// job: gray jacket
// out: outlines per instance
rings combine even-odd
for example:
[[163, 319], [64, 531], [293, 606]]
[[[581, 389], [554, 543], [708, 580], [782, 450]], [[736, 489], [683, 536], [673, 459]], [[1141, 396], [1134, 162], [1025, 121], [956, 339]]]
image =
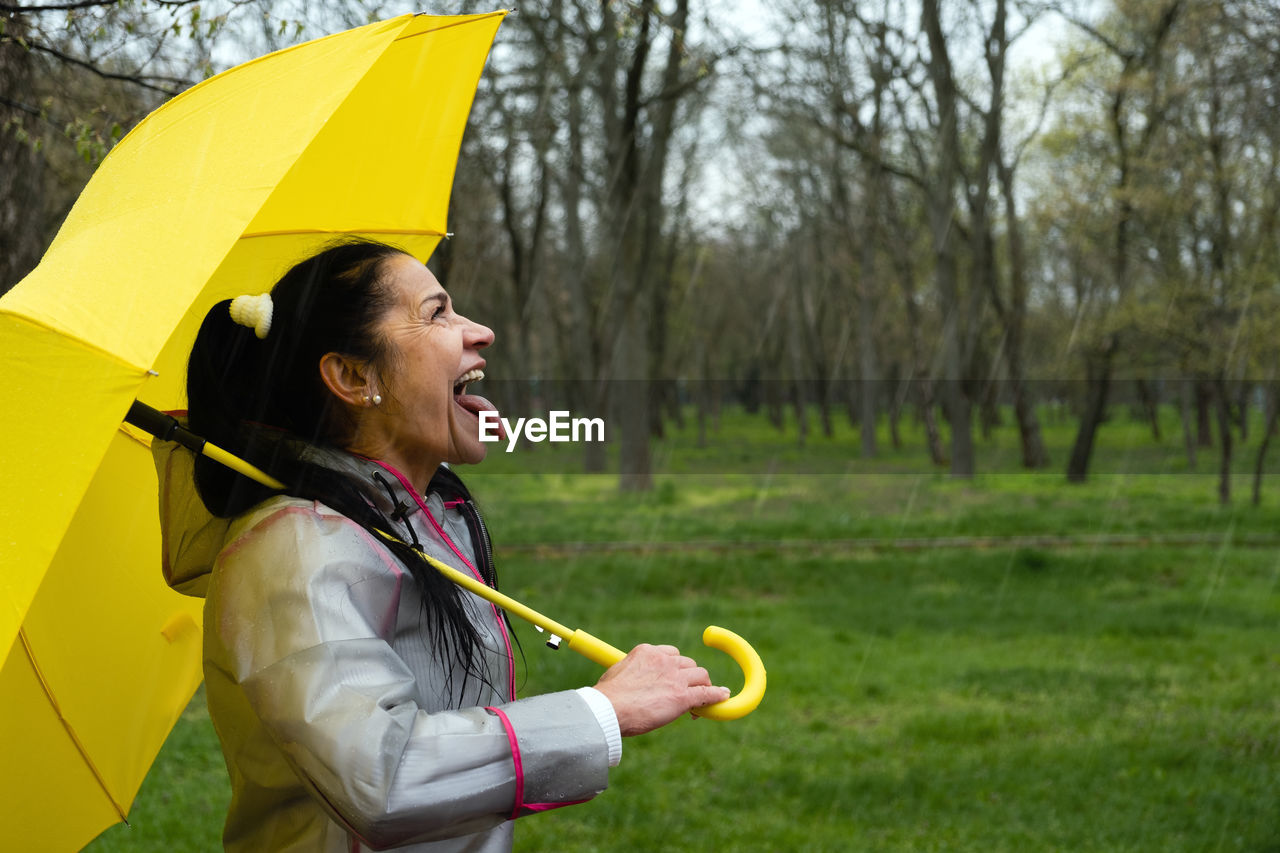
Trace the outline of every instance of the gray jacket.
[[[156, 442], [167, 580], [178, 591], [204, 596], [204, 668], [208, 704], [230, 775], [233, 795], [222, 838], [227, 850], [253, 851], [347, 851], [396, 847], [420, 851], [509, 851], [513, 817], [590, 799], [606, 787], [612, 737], [595, 698], [573, 690], [515, 700], [509, 630], [497, 609], [468, 592], [464, 602], [483, 639], [491, 684], [469, 680], [461, 702], [457, 694], [464, 674], [444, 670], [420, 629], [422, 602], [419, 586], [390, 550], [354, 522], [319, 503], [287, 497], [274, 497], [232, 521], [210, 517], [193, 489], [191, 454], [171, 443]], [[389, 515], [399, 503], [427, 553], [465, 572], [480, 573], [464, 506], [435, 495], [417, 496], [393, 470], [348, 454], [325, 453], [316, 460], [368, 482], [367, 496]], [[376, 472], [393, 489], [394, 498], [372, 477]]]

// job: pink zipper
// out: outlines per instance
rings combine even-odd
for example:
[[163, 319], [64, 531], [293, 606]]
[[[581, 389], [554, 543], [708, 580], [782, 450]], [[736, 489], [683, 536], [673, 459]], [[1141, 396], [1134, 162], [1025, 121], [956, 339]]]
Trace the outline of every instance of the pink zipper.
[[[486, 582], [472, 563], [464, 556], [434, 517], [420, 496], [399, 471], [379, 460], [369, 460], [392, 474], [412, 497], [438, 534], [454, 553], [470, 570], [475, 578], [482, 583]], [[514, 654], [505, 623], [497, 605], [490, 604], [507, 650], [510, 701], [516, 700], [516, 688]]]

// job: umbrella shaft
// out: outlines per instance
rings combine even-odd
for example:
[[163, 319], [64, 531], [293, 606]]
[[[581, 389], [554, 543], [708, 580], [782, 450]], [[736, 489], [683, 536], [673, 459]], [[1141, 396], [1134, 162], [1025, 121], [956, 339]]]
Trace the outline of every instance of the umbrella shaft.
[[[599, 664], [608, 667], [625, 657], [622, 651], [584, 631], [569, 628], [532, 609], [487, 585], [419, 551], [425, 561], [452, 581], [511, 614], [566, 640], [571, 649]], [[285, 485], [242, 459], [211, 443], [182, 426], [176, 418], [135, 400], [124, 420], [161, 440], [176, 442], [198, 454], [202, 454], [254, 480], [274, 489], [284, 489]]]
[[204, 455], [271, 489], [285, 489], [284, 484], [251, 464], [185, 428], [176, 418], [135, 400], [125, 417], [125, 421], [164, 441], [173, 441], [198, 454]]

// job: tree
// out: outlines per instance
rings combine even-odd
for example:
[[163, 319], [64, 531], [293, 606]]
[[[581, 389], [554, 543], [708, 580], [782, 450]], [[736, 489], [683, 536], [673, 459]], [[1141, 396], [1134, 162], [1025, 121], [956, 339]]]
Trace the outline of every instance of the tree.
[[[1006, 146], [1004, 135], [1008, 48], [1019, 35], [1010, 33], [1007, 0], [996, 0], [992, 22], [984, 33], [984, 61], [990, 83], [989, 101], [986, 107], [971, 102], [971, 107], [983, 118], [977, 175], [968, 182], [971, 221], [972, 273], [974, 281], [985, 285], [1003, 331], [1001, 344], [1021, 445], [1023, 466], [1030, 469], [1044, 467], [1049, 461], [1025, 378], [1024, 346], [1028, 291], [1026, 251], [1019, 213], [1015, 178], [1020, 157], [1031, 137], [1014, 146]], [[1004, 229], [1007, 246], [1007, 297], [1001, 287], [994, 218], [990, 213], [990, 182], [996, 179], [1004, 209]], [[1052, 89], [1047, 89], [1041, 104], [1041, 119]]]
[[[1111, 294], [1124, 295], [1129, 289], [1134, 233], [1138, 217], [1137, 186], [1147, 164], [1145, 159], [1164, 122], [1165, 94], [1160, 85], [1166, 60], [1165, 45], [1184, 8], [1183, 0], [1167, 0], [1157, 5], [1120, 0], [1114, 17], [1101, 29], [1069, 14], [1065, 17], [1090, 36], [1118, 66], [1118, 78], [1110, 85], [1106, 105], [1107, 127], [1110, 137], [1109, 166], [1112, 171], [1108, 226], [1113, 235], [1109, 256], [1109, 275], [1104, 279], [1090, 279], [1085, 297], [1094, 302], [1105, 320]], [[1082, 483], [1086, 478], [1098, 428], [1104, 419], [1116, 356], [1120, 350], [1120, 331], [1104, 324], [1081, 342], [1085, 366], [1085, 406], [1067, 466], [1067, 481]]]
[[13, 285], [34, 266], [97, 164], [128, 130], [162, 102], [216, 71], [214, 53], [242, 58], [295, 43], [317, 29], [363, 22], [366, 16], [358, 0], [308, 17], [305, 3], [288, 0], [66, 0], [42, 4], [0, 1], [0, 168], [0, 222], [5, 225], [0, 245], [0, 292]]

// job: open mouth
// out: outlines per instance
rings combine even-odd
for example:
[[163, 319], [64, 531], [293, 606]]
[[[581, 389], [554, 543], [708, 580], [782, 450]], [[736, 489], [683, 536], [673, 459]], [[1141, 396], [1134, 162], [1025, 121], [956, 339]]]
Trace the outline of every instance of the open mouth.
[[[481, 395], [467, 393], [468, 384], [482, 380], [485, 376], [484, 372], [478, 368], [470, 370], [454, 381], [453, 388], [453, 397], [455, 402], [459, 407], [478, 418], [483, 411], [498, 413], [496, 407], [487, 399]], [[507, 433], [499, 420], [496, 427], [499, 438], [505, 438]]]
[[472, 369], [455, 380], [453, 387], [453, 393], [455, 397], [460, 397], [466, 394], [467, 386], [469, 383], [479, 381], [483, 379], [485, 375], [483, 371], [478, 369]]

